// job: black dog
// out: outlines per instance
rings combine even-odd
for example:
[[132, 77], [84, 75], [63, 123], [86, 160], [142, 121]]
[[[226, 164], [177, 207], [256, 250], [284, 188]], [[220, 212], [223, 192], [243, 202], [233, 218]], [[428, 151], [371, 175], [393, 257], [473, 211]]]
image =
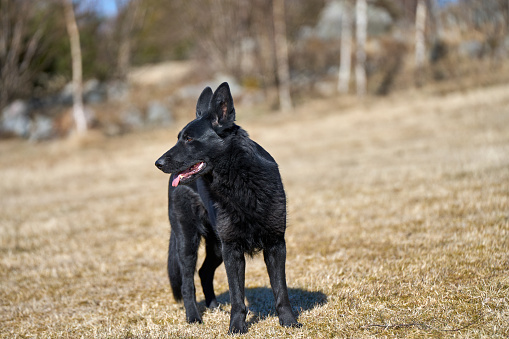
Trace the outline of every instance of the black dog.
[[224, 260], [229, 286], [231, 305], [230, 333], [245, 333], [247, 308], [244, 302], [245, 272], [245, 254], [252, 255], [259, 251], [263, 252], [274, 296], [280, 325], [301, 327], [292, 311], [288, 295], [285, 274], [286, 247], [284, 237], [286, 225], [286, 199], [277, 164], [270, 154], [249, 138], [247, 132], [234, 123], [235, 111], [228, 83], [222, 83], [214, 93], [209, 87], [205, 88], [198, 100], [196, 108], [196, 118], [179, 132], [177, 144], [158, 159], [155, 164], [164, 173], [171, 173], [169, 192], [169, 216], [171, 227], [168, 261], [168, 272], [173, 293], [176, 300], [184, 300], [187, 322], [203, 322], [197, 308], [193, 276], [196, 268], [197, 253], [201, 237], [206, 239], [206, 258], [199, 272], [207, 307], [213, 308], [218, 306], [213, 288], [213, 278], [215, 270]]

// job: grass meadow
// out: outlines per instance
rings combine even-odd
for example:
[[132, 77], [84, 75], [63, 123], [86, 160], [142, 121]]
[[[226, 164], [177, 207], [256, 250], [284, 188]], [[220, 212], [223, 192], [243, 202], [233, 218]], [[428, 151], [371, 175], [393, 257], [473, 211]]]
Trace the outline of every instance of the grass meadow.
[[[426, 337], [509, 338], [509, 85], [504, 85], [438, 96], [411, 92], [359, 103], [353, 100], [325, 99], [302, 104], [295, 112], [275, 115], [237, 110], [238, 123], [272, 154], [279, 163], [288, 198], [287, 277], [292, 302], [303, 328], [295, 329], [280, 328], [273, 304], [273, 297], [261, 255], [247, 260], [246, 277], [249, 331], [244, 338], [358, 338], [381, 337], [421, 338]], [[154, 161], [176, 141], [176, 135], [184, 121], [173, 128], [107, 138], [98, 135], [37, 144], [13, 140], [0, 141], [0, 338], [227, 338], [230, 307], [224, 265], [216, 272], [215, 287], [221, 306], [217, 311], [206, 310], [198, 278], [197, 297], [203, 311], [204, 325], [186, 325], [184, 307], [173, 300], [165, 270], [169, 232], [166, 208], [168, 176], [154, 168]]]

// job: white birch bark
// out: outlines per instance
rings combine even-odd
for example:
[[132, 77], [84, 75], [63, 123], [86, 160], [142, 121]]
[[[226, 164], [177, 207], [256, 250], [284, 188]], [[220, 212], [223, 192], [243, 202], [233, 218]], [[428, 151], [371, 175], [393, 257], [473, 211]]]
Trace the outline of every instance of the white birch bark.
[[425, 0], [418, 0], [417, 5], [416, 11], [415, 34], [415, 56], [416, 78], [416, 82], [418, 85], [422, 83], [422, 78], [421, 80], [422, 73], [422, 69], [424, 65], [425, 61], [425, 52], [426, 54], [425, 45], [425, 33], [426, 11], [426, 7]]
[[356, 0], [356, 44], [357, 42], [356, 51], [356, 63], [355, 72], [356, 78], [357, 96], [364, 96], [366, 93], [366, 75], [365, 66], [366, 56], [365, 47], [367, 35], [367, 5], [366, 0]]
[[348, 93], [351, 71], [351, 62], [352, 40], [352, 14], [349, 2], [348, 0], [344, 0], [344, 12], [342, 13], [341, 28], [341, 39], [340, 62], [338, 80], [338, 92], [344, 94]]
[[123, 18], [119, 24], [120, 26], [120, 39], [118, 48], [117, 63], [117, 76], [124, 81], [126, 80], [131, 63], [131, 51], [133, 47], [132, 36], [133, 32], [141, 23], [143, 14], [140, 8], [141, 0], [130, 0], [124, 1], [120, 0], [116, 0], [117, 11], [124, 7], [126, 12]]
[[63, 0], [66, 24], [70, 42], [71, 48], [73, 87], [73, 116], [76, 124], [77, 132], [82, 135], [87, 129], [87, 125], [84, 108], [83, 101], [82, 72], [82, 57], [81, 53], [79, 32], [76, 21], [73, 7], [72, 0]]

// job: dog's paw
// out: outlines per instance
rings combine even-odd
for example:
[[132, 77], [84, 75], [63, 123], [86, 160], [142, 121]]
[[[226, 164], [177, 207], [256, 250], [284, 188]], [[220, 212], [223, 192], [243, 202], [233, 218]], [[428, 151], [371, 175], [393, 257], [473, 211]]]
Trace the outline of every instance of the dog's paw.
[[301, 328], [303, 325], [297, 321], [289, 323], [282, 323], [280, 322], [281, 325], [285, 327], [297, 328]]
[[200, 316], [199, 315], [195, 315], [193, 316], [188, 316], [186, 319], [188, 323], [193, 324], [202, 324], [203, 322]]
[[219, 305], [217, 301], [215, 300], [213, 300], [206, 306], [210, 309], [214, 309], [219, 308]]
[[231, 324], [230, 325], [229, 329], [228, 334], [232, 335], [235, 334], [243, 334], [247, 333], [247, 327], [245, 324], [238, 327]]
[[280, 317], [279, 319], [280, 325], [286, 327], [299, 328], [303, 326], [302, 324], [298, 322], [296, 318], [294, 316], [290, 316], [288, 317]]
[[247, 326], [245, 322], [245, 317], [241, 316], [234, 317], [231, 319], [228, 333], [231, 334], [242, 334], [247, 333]]

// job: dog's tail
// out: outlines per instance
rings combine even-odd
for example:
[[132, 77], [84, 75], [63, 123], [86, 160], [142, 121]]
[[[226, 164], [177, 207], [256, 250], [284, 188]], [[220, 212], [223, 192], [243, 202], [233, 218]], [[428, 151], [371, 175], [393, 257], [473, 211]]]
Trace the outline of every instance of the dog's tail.
[[177, 302], [182, 300], [182, 294], [181, 290], [182, 284], [182, 277], [178, 260], [177, 246], [177, 242], [176, 237], [172, 229], [170, 237], [167, 268], [168, 270], [168, 274], [174, 298]]

